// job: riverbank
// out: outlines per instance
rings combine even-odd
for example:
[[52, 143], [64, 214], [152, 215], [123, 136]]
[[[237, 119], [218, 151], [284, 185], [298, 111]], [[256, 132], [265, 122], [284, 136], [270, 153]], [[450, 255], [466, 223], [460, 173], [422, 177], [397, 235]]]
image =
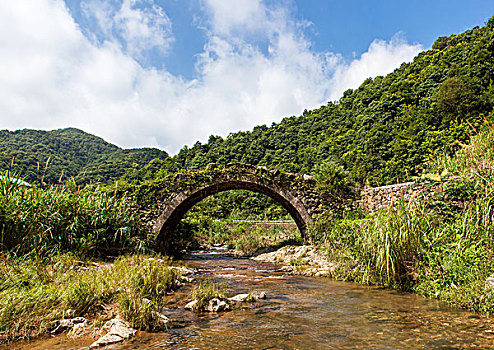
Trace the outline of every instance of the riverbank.
[[[172, 326], [172, 320], [163, 313], [168, 313], [170, 304], [178, 302], [176, 309], [218, 313], [237, 309], [265, 298], [265, 292], [250, 290], [246, 293], [227, 295], [223, 286], [201, 275], [198, 271], [188, 268], [165, 257], [137, 254], [99, 260], [90, 259], [82, 261], [69, 253], [42, 260], [1, 256], [0, 281], [0, 344], [14, 344], [21, 340], [39, 339], [61, 335], [86, 342], [91, 339], [90, 349], [124, 341], [132, 337], [138, 332], [165, 332]], [[225, 253], [226, 248], [211, 252]]]
[[[254, 349], [258, 348], [309, 349], [368, 349], [372, 348], [399, 349], [489, 348], [494, 340], [494, 325], [492, 319], [450, 307], [436, 300], [424, 299], [414, 294], [398, 292], [393, 290], [336, 281], [329, 278], [308, 277], [289, 272], [279, 264], [263, 263], [251, 259], [234, 257], [222, 249], [189, 253], [183, 261], [194, 273], [195, 283], [188, 283], [166, 296], [167, 304], [161, 313], [172, 321], [167, 330], [155, 332], [138, 331], [135, 336], [120, 344], [112, 345], [112, 349], [154, 349], [159, 348], [182, 349]], [[185, 304], [192, 300], [191, 291], [203, 281], [213, 281], [226, 296], [233, 296], [257, 290], [265, 292], [266, 298], [254, 303], [245, 303], [227, 312], [198, 312], [184, 309]], [[58, 350], [87, 347], [96, 340], [90, 337], [72, 338], [68, 334], [54, 337], [42, 338], [32, 342], [12, 344], [17, 349], [42, 350], [46, 349]]]
[[[141, 330], [159, 330], [166, 329], [166, 319], [159, 313], [166, 303], [165, 296], [183, 284], [188, 278], [182, 274], [182, 268], [170, 265], [170, 260], [147, 255], [122, 256], [113, 261], [80, 260], [69, 253], [40, 260], [25, 258], [17, 258], [3, 255], [0, 260], [1, 278], [0, 290], [0, 333], [2, 342], [7, 342], [70, 330], [72, 334], [85, 335], [95, 335], [99, 333], [106, 322], [119, 316], [129, 323], [129, 327]], [[62, 320], [77, 320], [69, 327], [61, 326]]]
[[[169, 306], [169, 295], [188, 280], [170, 260], [159, 256], [139, 255], [139, 251], [148, 249], [150, 243], [125, 200], [118, 200], [108, 195], [98, 195], [67, 188], [33, 189], [20, 187], [6, 176], [0, 182], [1, 244], [6, 248], [0, 257], [0, 340], [6, 342], [53, 333], [64, 320], [72, 320], [71, 332], [85, 334], [95, 331], [102, 332], [106, 323], [120, 316], [128, 323], [128, 327], [145, 331], [159, 331], [167, 328], [166, 316], [161, 312]], [[309, 276], [325, 276], [336, 279], [412, 292], [431, 298], [440, 299], [458, 307], [489, 315], [494, 313], [494, 289], [486, 286], [486, 281], [494, 272], [494, 154], [492, 150], [493, 130], [477, 136], [453, 157], [438, 158], [431, 168], [435, 173], [441, 173], [442, 192], [409, 202], [399, 201], [397, 206], [371, 214], [348, 210], [342, 217], [323, 215], [309, 230], [307, 238], [316, 246], [282, 246], [297, 240], [292, 232], [286, 233], [274, 228], [256, 228], [249, 225], [221, 226], [217, 236], [206, 230], [198, 234], [205, 242], [226, 244], [247, 255], [257, 250], [257, 260], [286, 264], [279, 272], [287, 275], [292, 272]], [[110, 260], [97, 260], [102, 256], [107, 256], [109, 251], [121, 256]], [[282, 248], [274, 252], [259, 254], [267, 246]]]

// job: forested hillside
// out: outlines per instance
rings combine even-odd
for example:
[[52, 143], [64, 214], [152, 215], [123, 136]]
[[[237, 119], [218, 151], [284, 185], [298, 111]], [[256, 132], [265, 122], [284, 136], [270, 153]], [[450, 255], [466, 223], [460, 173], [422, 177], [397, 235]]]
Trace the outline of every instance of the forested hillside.
[[155, 158], [163, 160], [169, 156], [161, 150], [151, 148], [133, 149], [122, 149], [95, 136], [74, 128], [49, 131], [31, 130], [27, 129], [15, 131], [0, 130], [0, 170], [11, 169], [16, 172], [20, 172], [22, 176], [26, 176], [26, 180], [32, 182], [56, 183], [65, 181], [72, 178], [80, 185], [92, 182], [106, 182], [120, 178], [128, 170], [141, 168]]
[[156, 171], [173, 172], [183, 169], [203, 168], [209, 163], [224, 164], [237, 161], [257, 165], [265, 165], [292, 172], [313, 173], [316, 164], [327, 163], [343, 167], [355, 183], [377, 185], [402, 181], [420, 173], [423, 162], [435, 153], [452, 153], [485, 121], [493, 118], [494, 94], [494, 16], [484, 27], [473, 29], [461, 34], [438, 38], [430, 50], [421, 53], [410, 63], [404, 63], [390, 75], [367, 79], [357, 90], [348, 90], [340, 100], [314, 110], [305, 112], [299, 117], [293, 116], [269, 127], [264, 125], [255, 127], [252, 131], [232, 133], [225, 139], [212, 135], [206, 144], [198, 142], [191, 148], [185, 147], [175, 156], [159, 164], [155, 162], [138, 173], [128, 174], [127, 179], [136, 180], [152, 177]]
[[306, 111], [299, 117], [291, 116], [269, 126], [257, 126], [251, 131], [232, 133], [227, 137], [211, 136], [206, 144], [198, 142], [191, 148], [185, 147], [175, 156], [170, 158], [165, 152], [155, 149], [142, 149], [124, 150], [97, 137], [72, 128], [52, 131], [21, 130], [17, 131], [0, 131], [0, 169], [9, 169], [14, 158], [14, 170], [23, 172], [28, 181], [41, 181], [53, 183], [73, 177], [78, 184], [116, 180], [125, 174], [124, 179], [138, 181], [181, 170], [203, 168], [210, 163], [221, 165], [236, 162], [276, 167], [289, 172], [314, 173], [321, 163], [347, 171], [351, 181], [360, 184], [380, 185], [403, 181], [421, 173], [423, 163], [434, 154], [443, 153], [451, 154], [486, 122], [494, 118], [494, 16], [483, 28], [475, 28], [461, 34], [438, 38], [431, 49], [421, 53], [410, 63], [405, 63], [389, 75], [366, 79], [358, 89], [346, 91], [341, 99], [311, 111]]

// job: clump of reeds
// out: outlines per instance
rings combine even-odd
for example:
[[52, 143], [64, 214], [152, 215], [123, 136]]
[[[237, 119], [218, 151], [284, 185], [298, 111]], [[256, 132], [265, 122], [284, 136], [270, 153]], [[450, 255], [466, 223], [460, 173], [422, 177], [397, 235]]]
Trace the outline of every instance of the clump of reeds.
[[164, 305], [165, 296], [170, 291], [176, 289], [180, 275], [177, 269], [164, 268], [162, 261], [152, 258], [145, 259], [135, 256], [123, 261], [115, 263], [113, 269], [125, 278], [121, 281], [122, 289], [119, 295], [118, 300], [121, 316], [129, 322], [135, 328], [148, 331], [155, 330], [162, 328], [158, 313]]
[[[180, 275], [179, 270], [169, 267], [169, 260], [146, 256], [122, 256], [113, 264], [102, 263], [97, 266], [91, 263], [80, 261], [73, 255], [66, 254], [48, 259], [21, 258], [5, 255], [0, 256], [0, 342], [32, 337], [46, 333], [52, 329], [56, 321], [65, 317], [82, 316], [90, 319], [103, 321], [118, 314], [127, 320], [133, 327], [143, 330], [154, 330], [162, 326], [159, 317], [159, 312], [166, 302], [166, 294], [176, 288]], [[83, 269], [74, 269], [75, 265]]]
[[484, 286], [486, 278], [494, 272], [494, 132], [490, 128], [476, 136], [453, 157], [443, 157], [430, 166], [433, 171], [457, 175], [457, 177], [445, 177], [442, 183], [443, 190], [428, 198], [418, 198], [412, 203], [400, 202], [398, 206], [372, 214], [329, 221], [318, 227], [325, 232], [318, 234], [327, 246], [330, 255], [347, 259], [356, 264], [348, 264], [346, 271], [338, 271], [340, 278], [351, 279], [363, 282], [407, 289], [427, 296], [440, 298], [458, 306], [488, 313], [494, 312], [494, 293]]
[[203, 310], [208, 304], [211, 299], [215, 298], [222, 299], [226, 299], [226, 295], [224, 290], [221, 285], [209, 279], [202, 282], [198, 285], [193, 288], [191, 292], [191, 297], [198, 302], [194, 306], [194, 310]]
[[0, 179], [0, 248], [19, 254], [27, 254], [32, 252], [43, 253], [51, 253], [59, 251], [76, 251], [85, 254], [96, 254], [120, 250], [131, 247], [133, 243], [131, 237], [138, 237], [141, 230], [137, 216], [131, 211], [125, 199], [118, 199], [108, 194], [97, 194], [86, 191], [75, 191], [63, 186], [54, 186], [44, 189], [26, 186], [16, 179], [14, 174], [5, 171]]

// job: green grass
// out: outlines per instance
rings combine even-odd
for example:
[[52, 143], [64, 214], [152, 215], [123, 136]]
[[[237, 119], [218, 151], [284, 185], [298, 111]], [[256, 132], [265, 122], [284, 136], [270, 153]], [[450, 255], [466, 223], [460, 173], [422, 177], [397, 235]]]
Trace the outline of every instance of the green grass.
[[183, 237], [188, 237], [188, 244], [184, 246], [189, 249], [197, 248], [201, 246], [215, 245], [219, 244], [226, 245], [230, 248], [242, 253], [249, 253], [254, 252], [262, 248], [279, 245], [286, 241], [300, 241], [300, 233], [295, 225], [288, 227], [281, 225], [275, 225], [268, 227], [257, 224], [241, 222], [235, 222], [225, 219], [213, 219], [207, 216], [196, 214], [188, 216], [182, 220], [179, 229]]
[[0, 249], [9, 251], [18, 255], [29, 254], [33, 252], [40, 254], [50, 254], [67, 251], [79, 252], [83, 255], [113, 254], [143, 246], [139, 239], [143, 235], [138, 217], [133, 213], [125, 199], [118, 199], [108, 194], [96, 194], [86, 190], [79, 191], [62, 186], [55, 186], [44, 189], [23, 186], [15, 181], [16, 174], [12, 174], [6, 171], [0, 179]]
[[245, 302], [257, 302], [258, 300], [257, 293], [255, 291], [249, 290], [247, 297], [245, 298]]
[[[88, 262], [80, 262], [75, 256], [66, 254], [43, 260], [35, 260], [31, 258], [19, 258], [4, 254], [0, 259], [0, 339], [6, 341], [34, 337], [46, 333], [53, 327], [56, 320], [63, 318], [69, 308], [75, 316], [83, 316], [97, 322], [119, 314], [130, 323], [132, 327], [143, 330], [155, 330], [162, 327], [157, 314], [166, 303], [166, 294], [177, 288], [177, 282], [180, 278], [180, 273], [175, 269], [170, 268], [168, 259], [160, 260], [155, 257], [140, 255], [119, 257], [113, 264], [101, 263], [97, 266]], [[73, 270], [72, 266], [81, 266], [90, 269], [79, 271]]]
[[[71, 310], [70, 315], [87, 317], [97, 323], [120, 313], [135, 329], [154, 330], [164, 327], [158, 313], [166, 302], [166, 294], [177, 287], [177, 281], [180, 277], [176, 269], [169, 268], [170, 261], [141, 255], [122, 256], [126, 253], [134, 253], [147, 250], [145, 235], [138, 218], [125, 199], [118, 199], [107, 193], [95, 193], [90, 187], [80, 191], [73, 186], [54, 186], [43, 189], [21, 185], [15, 178], [19, 176], [6, 171], [0, 179], [0, 341], [9, 341], [46, 334], [53, 326]], [[89, 258], [110, 255], [121, 255], [113, 264], [101, 263], [97, 266], [90, 263]]]
[[334, 273], [334, 277], [366, 283], [398, 288], [416, 292], [422, 295], [441, 299], [457, 306], [490, 314], [494, 313], [494, 293], [484, 289], [484, 282], [494, 272], [494, 133], [490, 129], [472, 138], [471, 144], [465, 146], [453, 157], [442, 157], [429, 164], [429, 171], [437, 173], [462, 175], [458, 178], [443, 178], [444, 190], [428, 199], [420, 199], [412, 203], [400, 202], [398, 206], [369, 215], [359, 213], [337, 220], [320, 221], [312, 230], [312, 239], [321, 242], [327, 249], [329, 258], [341, 264]]
[[196, 310], [204, 310], [207, 305], [211, 299], [216, 298], [223, 300], [226, 299], [226, 295], [223, 286], [211, 280], [205, 280], [196, 286], [192, 289], [191, 294], [192, 299], [197, 300], [197, 303], [194, 308]]

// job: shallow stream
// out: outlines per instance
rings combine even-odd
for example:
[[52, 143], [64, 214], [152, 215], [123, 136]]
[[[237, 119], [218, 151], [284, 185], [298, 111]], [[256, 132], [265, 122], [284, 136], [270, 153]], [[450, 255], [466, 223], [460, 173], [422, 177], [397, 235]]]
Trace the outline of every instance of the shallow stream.
[[[151, 333], [141, 332], [128, 342], [107, 347], [114, 350], [133, 349], [345, 349], [494, 349], [494, 324], [492, 319], [456, 309], [438, 301], [425, 299], [415, 295], [345, 282], [338, 282], [325, 278], [306, 277], [285, 273], [279, 266], [226, 256], [220, 251], [191, 253], [184, 261], [188, 266], [201, 270], [198, 279], [208, 278], [224, 284], [229, 296], [254, 290], [266, 292], [267, 298], [241, 309], [219, 314], [196, 314], [182, 308], [188, 300], [189, 289], [185, 288], [171, 296], [169, 307], [164, 313], [174, 321], [174, 327], [163, 333]], [[35, 349], [83, 349], [91, 343], [92, 339], [71, 340], [59, 337], [27, 344], [17, 344], [16, 348]]]

